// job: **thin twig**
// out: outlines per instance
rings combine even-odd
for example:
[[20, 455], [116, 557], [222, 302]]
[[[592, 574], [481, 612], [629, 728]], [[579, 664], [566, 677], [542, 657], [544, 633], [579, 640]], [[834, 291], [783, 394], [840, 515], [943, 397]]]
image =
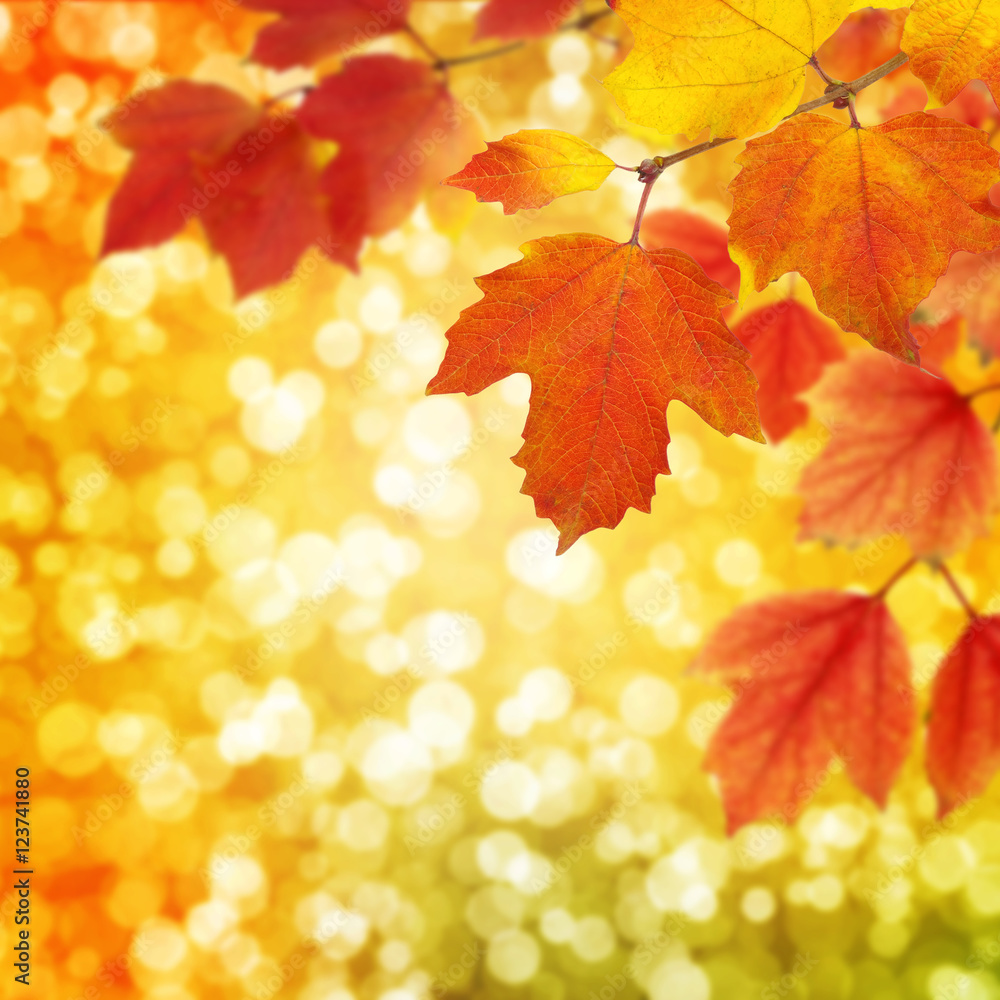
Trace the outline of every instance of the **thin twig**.
[[937, 564], [938, 569], [970, 619], [974, 620], [979, 616], [965, 594], [946, 565], [942, 562]]
[[873, 599], [882, 599], [897, 582], [916, 565], [918, 561], [916, 557], [910, 559], [893, 574], [873, 596]]
[[[906, 63], [909, 59], [905, 53], [900, 53], [868, 73], [857, 79], [826, 93], [820, 97], [799, 105], [793, 112], [786, 116], [786, 120], [802, 113], [808, 112], [831, 103], [842, 97], [846, 97], [859, 92]], [[711, 140], [662, 158], [665, 168], [690, 157], [733, 141], [737, 137], [729, 137]]]

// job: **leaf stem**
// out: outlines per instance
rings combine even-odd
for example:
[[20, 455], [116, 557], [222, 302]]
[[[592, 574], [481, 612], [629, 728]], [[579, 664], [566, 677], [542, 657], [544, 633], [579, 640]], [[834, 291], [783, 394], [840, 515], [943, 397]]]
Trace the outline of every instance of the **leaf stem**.
[[632, 245], [638, 245], [638, 238], [644, 214], [653, 185], [665, 169], [662, 156], [645, 159], [636, 169], [638, 178], [644, 187], [643, 193], [639, 204], [631, 237], [629, 241]]
[[974, 621], [978, 615], [965, 594], [946, 565], [941, 561], [937, 567], [969, 618]]
[[897, 582], [915, 566], [918, 561], [917, 557], [912, 557], [896, 571], [895, 571], [877, 592], [873, 595], [873, 599], [883, 599], [886, 595]]
[[[896, 56], [860, 77], [832, 90], [817, 98], [799, 105], [793, 112], [786, 116], [786, 120], [802, 113], [808, 112], [859, 92], [900, 67], [908, 61], [908, 55], [899, 52]], [[678, 162], [721, 145], [734, 141], [736, 136], [711, 140], [661, 158], [664, 163], [664, 169]]]

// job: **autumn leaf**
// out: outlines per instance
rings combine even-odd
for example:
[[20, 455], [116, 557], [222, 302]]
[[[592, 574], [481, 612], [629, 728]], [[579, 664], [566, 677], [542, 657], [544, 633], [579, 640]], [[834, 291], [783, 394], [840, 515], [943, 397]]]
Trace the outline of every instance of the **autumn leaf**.
[[152, 92], [125, 114], [113, 113], [112, 131], [117, 141], [137, 152], [108, 208], [102, 254], [154, 245], [177, 235], [191, 219], [199, 219], [214, 250], [226, 257], [238, 297], [286, 279], [303, 251], [327, 236], [326, 208], [310, 143], [289, 113], [265, 114], [235, 93], [215, 85], [176, 80]]
[[[437, 184], [467, 161], [478, 138], [467, 109], [454, 100], [440, 76], [425, 62], [379, 54], [349, 60], [340, 73], [328, 75], [307, 95], [297, 114], [302, 125], [312, 136], [337, 142], [341, 148], [322, 182], [332, 201], [331, 226], [334, 240], [347, 247], [354, 241], [360, 221], [365, 234], [379, 236], [398, 226], [409, 216], [427, 187]], [[355, 167], [363, 163], [363, 170], [339, 167], [336, 160], [349, 155]], [[365, 218], [359, 221], [356, 209], [344, 209], [345, 200], [364, 206]], [[337, 228], [350, 216], [350, 232]]]
[[404, 29], [411, 0], [242, 0], [246, 9], [270, 11], [283, 15], [280, 19], [262, 28], [257, 36], [251, 56], [255, 61], [277, 69], [286, 69], [299, 65], [310, 65], [336, 52], [359, 47], [385, 34]]
[[878, 348], [906, 361], [917, 361], [917, 347], [908, 328], [908, 316], [927, 295], [957, 249], [980, 253], [1000, 244], [1000, 227], [988, 199], [989, 187], [998, 180], [997, 153], [990, 148], [985, 134], [960, 123], [916, 112], [870, 128], [856, 128], [819, 115], [802, 114], [763, 137], [749, 141], [737, 161], [743, 168], [730, 187], [734, 201], [730, 222], [730, 253], [742, 272], [741, 297], [789, 271], [799, 271], [811, 284], [818, 307], [843, 329], [859, 333]]
[[728, 254], [728, 230], [699, 214], [681, 209], [661, 209], [647, 214], [643, 220], [639, 241], [647, 248], [669, 247], [683, 251], [695, 259], [703, 268], [708, 276], [726, 287], [736, 296], [740, 286], [740, 271]]
[[101, 254], [105, 254], [151, 246], [172, 238], [184, 229], [187, 219], [179, 206], [191, 201], [197, 184], [195, 164], [210, 161], [260, 122], [261, 110], [225, 87], [177, 79], [147, 93], [141, 102], [123, 105], [109, 115], [104, 124], [118, 143], [136, 153], [108, 208]]
[[446, 179], [447, 184], [473, 192], [481, 202], [496, 201], [503, 203], [505, 215], [525, 208], [541, 208], [556, 198], [581, 191], [598, 189], [615, 167], [615, 162], [585, 141], [567, 133], [554, 130], [522, 130], [497, 142], [487, 142], [487, 151], [476, 154], [462, 170]]
[[489, 0], [477, 14], [475, 37], [479, 39], [490, 37], [502, 39], [516, 39], [542, 36], [556, 30], [578, 4], [565, 0]]
[[486, 297], [464, 311], [448, 333], [448, 351], [427, 392], [477, 392], [517, 371], [532, 377], [532, 393], [523, 446], [513, 460], [527, 472], [522, 491], [534, 498], [537, 515], [551, 518], [560, 530], [559, 553], [590, 529], [616, 526], [630, 506], [649, 512], [657, 474], [668, 474], [666, 406], [679, 399], [720, 432], [761, 440], [754, 396], [756, 383], [746, 364], [747, 353], [724, 324], [718, 311], [731, 297], [687, 255], [673, 249], [646, 251], [631, 243], [619, 244], [597, 235], [573, 234], [532, 241], [520, 247], [524, 259], [476, 280]]
[[838, 758], [852, 781], [881, 807], [910, 749], [916, 718], [912, 698], [900, 696], [911, 692], [910, 667], [904, 636], [880, 597], [829, 591], [815, 591], [778, 597], [742, 606], [711, 635], [691, 671], [716, 677], [730, 688], [735, 703], [712, 737], [705, 759], [704, 768], [718, 775], [730, 835], [749, 821], [775, 816], [786, 822], [796, 817]]
[[682, 133], [692, 138], [707, 128], [713, 137], [743, 137], [770, 128], [795, 109], [803, 92], [806, 65], [826, 38], [833, 33], [851, 10], [850, 0], [778, 0], [763, 5], [753, 0], [691, 0], [654, 4], [646, 0], [609, 0], [609, 5], [623, 18], [635, 37], [634, 49], [604, 82], [628, 119], [664, 133]]
[[929, 778], [938, 795], [940, 816], [946, 815], [962, 800], [982, 793], [1000, 766], [1000, 615], [973, 619], [946, 657], [935, 676], [932, 689], [926, 751], [926, 765]]
[[968, 398], [959, 394], [949, 382], [876, 353], [862, 352], [830, 371], [814, 392], [816, 404], [831, 415], [836, 430], [825, 450], [804, 470], [799, 489], [805, 501], [801, 516], [802, 536], [853, 545], [886, 535], [906, 537], [915, 555], [942, 556], [966, 547], [976, 536], [988, 533], [988, 519], [998, 506], [996, 447], [989, 431], [972, 409]]
[[921, 80], [938, 103], [943, 105], [952, 101], [971, 79], [980, 79], [988, 86], [996, 100], [1000, 103], [1000, 0], [915, 0], [906, 21], [900, 47], [908, 54], [910, 71]]
[[187, 80], [173, 80], [144, 94], [141, 101], [123, 104], [105, 119], [105, 125], [119, 144], [130, 150], [187, 155], [195, 153], [211, 155], [231, 146], [240, 136], [254, 128], [261, 118], [261, 110], [233, 91], [215, 84], [198, 83]]
[[[328, 233], [325, 212], [326, 205], [319, 187], [319, 171], [312, 159], [308, 138], [295, 122], [289, 122], [277, 131], [264, 153], [248, 163], [230, 180], [223, 197], [211, 199], [200, 217], [212, 246], [227, 258], [237, 297], [289, 278], [297, 260], [309, 246], [323, 242]], [[226, 169], [226, 162], [221, 161], [200, 173], [204, 184]]]
[[[829, 76], [837, 80], [852, 81], [888, 61], [900, 51], [900, 41], [906, 14], [906, 9], [866, 9], [852, 13], [820, 47], [816, 54], [818, 63]], [[906, 72], [900, 67], [892, 75]]]
[[772, 443], [780, 442], [797, 427], [807, 423], [809, 408], [796, 397], [816, 383], [827, 365], [845, 357], [836, 327], [796, 300], [786, 299], [744, 314], [733, 328], [733, 333], [751, 352], [750, 366], [759, 380], [758, 403], [763, 429]]
[[939, 322], [952, 318], [963, 318], [967, 324], [969, 340], [991, 355], [1000, 354], [1000, 251], [983, 254], [958, 253], [952, 258], [947, 271], [940, 279], [922, 305]]

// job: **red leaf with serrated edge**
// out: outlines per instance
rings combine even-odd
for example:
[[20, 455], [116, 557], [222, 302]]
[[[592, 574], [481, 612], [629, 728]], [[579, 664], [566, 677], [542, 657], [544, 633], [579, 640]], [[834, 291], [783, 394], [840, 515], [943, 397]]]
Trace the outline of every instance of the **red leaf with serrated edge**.
[[802, 536], [853, 545], [884, 536], [906, 536], [916, 556], [942, 556], [966, 547], [977, 535], [988, 533], [988, 517], [998, 508], [996, 447], [990, 433], [963, 396], [949, 382], [876, 353], [864, 352], [830, 370], [813, 395], [817, 404], [830, 412], [836, 432], [825, 450], [804, 470], [799, 489], [805, 501], [801, 516]]
[[1000, 252], [995, 251], [984, 254], [957, 253], [953, 256], [948, 268], [922, 305], [939, 323], [954, 316], [966, 319], [969, 341], [991, 355], [1000, 354]]
[[144, 94], [141, 100], [127, 102], [108, 115], [105, 121], [116, 141], [130, 150], [148, 150], [163, 154], [173, 152], [186, 157], [195, 153], [211, 156], [233, 144], [240, 136], [254, 128], [262, 117], [261, 109], [225, 87], [186, 80], [174, 80]]
[[[454, 100], [440, 76], [425, 62], [388, 55], [372, 55], [349, 60], [341, 73], [326, 76], [304, 101], [297, 115], [304, 128], [314, 136], [338, 142], [341, 156], [347, 153], [366, 164], [362, 189], [342, 196], [359, 198], [367, 207], [366, 234], [381, 235], [403, 223], [428, 187], [437, 184], [468, 161], [479, 140], [467, 109]], [[339, 186], [332, 182], [327, 186], [333, 191]]]
[[299, 65], [310, 65], [341, 50], [360, 47], [383, 35], [404, 29], [411, 0], [243, 0], [247, 9], [272, 11], [284, 15], [281, 19], [262, 28], [257, 36], [251, 56], [257, 62], [278, 69], [285, 69]]
[[828, 364], [844, 359], [845, 353], [839, 340], [836, 326], [795, 300], [789, 299], [765, 306], [744, 315], [733, 328], [733, 333], [751, 352], [750, 366], [759, 380], [758, 402], [763, 429], [771, 442], [779, 442], [796, 428], [806, 423], [809, 415], [808, 407], [796, 397], [816, 383]]
[[702, 266], [708, 276], [728, 288], [734, 295], [738, 295], [740, 284], [740, 272], [738, 267], [731, 259], [728, 252], [728, 234], [726, 228], [696, 213], [678, 209], [662, 209], [647, 214], [643, 220], [640, 237], [643, 246], [650, 248], [674, 248], [689, 254]]
[[520, 248], [524, 259], [476, 280], [486, 297], [466, 310], [448, 333], [448, 349], [439, 371], [428, 387], [428, 393], [476, 392], [517, 371], [531, 375], [532, 393], [523, 446], [513, 460], [526, 471], [522, 492], [534, 497], [537, 515], [551, 518], [560, 530], [559, 553], [590, 529], [616, 526], [630, 506], [649, 512], [657, 474], [668, 473], [666, 407], [671, 400], [681, 400], [719, 431], [761, 440], [754, 396], [756, 382], [746, 365], [747, 353], [723, 323], [718, 309], [731, 298], [724, 288], [707, 278], [695, 261], [675, 249], [649, 251], [589, 234], [570, 234], [528, 242]]
[[[287, 279], [301, 254], [328, 235], [323, 201], [319, 186], [319, 172], [312, 160], [309, 138], [294, 122], [287, 122], [259, 156], [243, 167], [220, 196], [210, 201], [200, 217], [212, 246], [227, 258], [238, 297]], [[224, 162], [219, 162], [215, 173], [224, 169]], [[205, 179], [211, 177], [213, 170], [205, 170]]]
[[101, 255], [151, 246], [168, 240], [183, 230], [186, 221], [178, 206], [190, 197], [193, 181], [190, 161], [175, 155], [143, 150], [136, 153], [122, 182], [109, 204]]
[[579, 5], [571, 0], [488, 0], [476, 17], [475, 39], [488, 38], [513, 39], [543, 36], [556, 30]]
[[950, 651], [936, 674], [932, 688], [926, 752], [926, 765], [929, 778], [939, 797], [939, 815], [946, 815], [962, 800], [982, 793], [1000, 766], [1000, 615], [973, 619]]
[[832, 762], [842, 760], [852, 781], [881, 807], [910, 749], [916, 719], [911, 690], [910, 665], [904, 636], [880, 598], [839, 592], [816, 591], [773, 598], [741, 607], [714, 632], [691, 669], [720, 678], [733, 692], [736, 702], [713, 736], [703, 766], [718, 775], [730, 833], [752, 820], [774, 817], [790, 822], [825, 781]]

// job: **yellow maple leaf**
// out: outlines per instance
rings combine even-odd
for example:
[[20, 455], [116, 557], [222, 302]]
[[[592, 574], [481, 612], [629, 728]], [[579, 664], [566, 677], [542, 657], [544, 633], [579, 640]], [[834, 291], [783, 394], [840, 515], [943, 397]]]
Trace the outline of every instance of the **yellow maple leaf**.
[[852, 10], [852, 0], [682, 0], [678, 3], [653, 3], [648, 0], [608, 0], [636, 36], [634, 49], [604, 82], [629, 120], [668, 133], [695, 136], [708, 127], [713, 137], [745, 137], [773, 126], [797, 107], [803, 90], [806, 65], [826, 38], [831, 35]]
[[905, 24], [900, 48], [910, 56], [910, 70], [925, 84], [937, 106], [945, 105], [954, 99], [970, 80], [980, 79], [989, 87], [996, 101], [1000, 101], [1000, 0], [915, 0]]

